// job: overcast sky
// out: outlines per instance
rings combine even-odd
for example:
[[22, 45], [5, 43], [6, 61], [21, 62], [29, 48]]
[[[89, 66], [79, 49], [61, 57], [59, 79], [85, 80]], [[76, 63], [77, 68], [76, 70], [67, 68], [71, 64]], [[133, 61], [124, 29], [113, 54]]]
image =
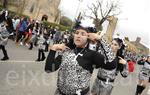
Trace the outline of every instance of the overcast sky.
[[[131, 41], [132, 39], [132, 41], [136, 39], [136, 37], [140, 37], [142, 38], [141, 43], [145, 44], [146, 46], [150, 48], [150, 23], [149, 25], [150, 19], [150, 0], [120, 0], [121, 10], [122, 11], [121, 14], [118, 15], [118, 21], [117, 28], [115, 32], [115, 33], [119, 33], [122, 37], [128, 36]], [[77, 16], [77, 12], [82, 11], [86, 9], [87, 9], [87, 5], [91, 6], [90, 5], [91, 3], [95, 1], [96, 0], [83, 0], [80, 4], [79, 11], [77, 11], [78, 9], [79, 4], [79, 0], [62, 0], [60, 5], [60, 9], [63, 11], [63, 15], [64, 15], [72, 19], [73, 19]]]

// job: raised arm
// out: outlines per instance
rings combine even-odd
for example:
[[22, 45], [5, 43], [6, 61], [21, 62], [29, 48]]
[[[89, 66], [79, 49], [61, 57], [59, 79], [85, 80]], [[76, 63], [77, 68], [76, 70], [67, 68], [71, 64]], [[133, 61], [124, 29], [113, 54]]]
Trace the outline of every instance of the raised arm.
[[120, 57], [119, 58], [119, 69], [122, 76], [123, 77], [127, 77], [129, 73], [128, 69], [128, 65], [127, 61]]
[[105, 57], [107, 60], [107, 61], [111, 62], [115, 59], [115, 55], [114, 55], [110, 45], [110, 41], [109, 43], [108, 39], [106, 35], [99, 35], [95, 33], [89, 33], [89, 39], [93, 41], [97, 42], [98, 52], [105, 56]]
[[56, 51], [63, 51], [67, 49], [67, 47], [63, 44], [57, 44], [53, 45], [50, 49], [50, 51], [46, 60], [45, 67], [45, 71], [48, 73], [53, 72], [59, 69], [59, 67], [61, 63], [62, 55], [57, 55], [59, 56], [55, 57], [56, 55]]

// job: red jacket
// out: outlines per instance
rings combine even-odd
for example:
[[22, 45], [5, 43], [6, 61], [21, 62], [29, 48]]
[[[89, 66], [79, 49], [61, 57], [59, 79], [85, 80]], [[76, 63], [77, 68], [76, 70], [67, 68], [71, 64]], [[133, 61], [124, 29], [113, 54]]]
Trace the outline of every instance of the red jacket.
[[132, 61], [129, 61], [128, 64], [129, 72], [133, 72], [134, 70], [134, 64], [136, 64]]

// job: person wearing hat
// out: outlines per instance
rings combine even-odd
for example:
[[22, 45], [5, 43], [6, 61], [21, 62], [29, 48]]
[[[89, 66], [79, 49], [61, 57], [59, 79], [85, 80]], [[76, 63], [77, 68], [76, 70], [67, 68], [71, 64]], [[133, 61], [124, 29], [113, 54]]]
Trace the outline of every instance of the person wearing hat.
[[138, 82], [135, 95], [141, 95], [143, 91], [147, 85], [149, 81], [150, 75], [150, 55], [148, 55], [145, 61], [145, 62], [142, 60], [139, 61], [140, 64], [140, 62], [143, 63], [143, 66], [140, 72], [139, 73], [139, 77], [138, 75], [139, 82]]
[[107, 41], [107, 36], [105, 35], [102, 36], [95, 33], [90, 33], [89, 38], [94, 41], [97, 41], [98, 49], [97, 51], [105, 57], [104, 59], [105, 59], [103, 66], [99, 68], [97, 76], [94, 82], [93, 86], [91, 90], [92, 95], [111, 95], [112, 90], [113, 88], [114, 82], [119, 71], [122, 76], [123, 77], [127, 77], [128, 73], [128, 65], [126, 60], [124, 60], [124, 55], [125, 45], [123, 44], [123, 40], [119, 38], [114, 38], [111, 43], [110, 45], [108, 39]]
[[[57, 70], [58, 69], [59, 69], [58, 72], [57, 89], [54, 95], [90, 95], [90, 81], [92, 74], [94, 68], [98, 68], [102, 66], [104, 63], [104, 56], [103, 56], [99, 53], [96, 51], [90, 50], [88, 46], [89, 42], [88, 35], [88, 28], [87, 28], [80, 26], [78, 27], [76, 27], [76, 28], [73, 39], [68, 41], [71, 41], [65, 45], [66, 44], [53, 44], [55, 45], [51, 46], [50, 51], [46, 60], [45, 71], [48, 72], [52, 72]], [[58, 52], [59, 50], [62, 54], [63, 55], [58, 55], [55, 59], [56, 52]]]

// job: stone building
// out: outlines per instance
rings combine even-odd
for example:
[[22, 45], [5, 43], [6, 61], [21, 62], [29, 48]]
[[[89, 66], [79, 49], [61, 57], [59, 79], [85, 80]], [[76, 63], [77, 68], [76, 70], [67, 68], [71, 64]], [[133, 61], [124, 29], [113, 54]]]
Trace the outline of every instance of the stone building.
[[131, 41], [132, 44], [136, 46], [139, 51], [140, 54], [149, 54], [149, 48], [144, 45], [140, 43], [141, 39], [142, 38], [138, 37], [137, 36], [136, 41]]

